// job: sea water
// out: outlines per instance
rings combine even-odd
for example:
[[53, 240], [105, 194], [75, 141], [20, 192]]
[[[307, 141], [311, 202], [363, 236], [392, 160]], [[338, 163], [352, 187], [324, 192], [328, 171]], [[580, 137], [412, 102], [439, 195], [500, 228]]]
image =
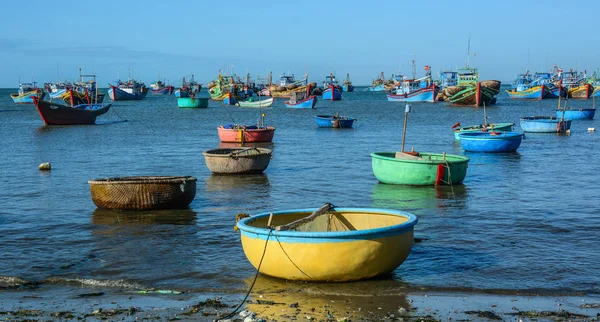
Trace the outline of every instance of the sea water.
[[[400, 150], [405, 104], [386, 101], [385, 94], [358, 90], [353, 93], [344, 93], [342, 101], [318, 101], [315, 110], [287, 109], [278, 98], [270, 109], [239, 108], [212, 101], [206, 109], [179, 109], [173, 96], [147, 96], [143, 101], [119, 101], [92, 126], [44, 126], [34, 106], [13, 104], [6, 89], [0, 91], [0, 287], [18, 287], [25, 284], [82, 285], [129, 290], [164, 289], [192, 292], [245, 293], [256, 271], [245, 258], [238, 232], [233, 231], [236, 213], [254, 214], [279, 210], [320, 207], [325, 201], [341, 207], [369, 207], [398, 209], [417, 214], [419, 221], [415, 228], [415, 243], [408, 259], [389, 276], [369, 281], [340, 284], [305, 284], [321, 292], [393, 294], [411, 288], [428, 289], [547, 293], [598, 293], [600, 282], [600, 233], [600, 204], [597, 199], [600, 187], [599, 132], [587, 132], [589, 127], [598, 127], [598, 120], [574, 121], [569, 135], [527, 133], [517, 152], [505, 154], [464, 153], [450, 128], [456, 121], [465, 126], [483, 123], [484, 108], [452, 107], [445, 103], [414, 103], [408, 117], [405, 150], [466, 155], [471, 159], [464, 185], [432, 187], [412, 187], [380, 184], [372, 174], [370, 152]], [[88, 179], [136, 175], [189, 175], [197, 178], [197, 195], [188, 210], [125, 212], [96, 209], [90, 197]], [[277, 127], [272, 144], [264, 145], [273, 150], [273, 159], [264, 174], [247, 176], [215, 176], [205, 167], [202, 151], [227, 146], [218, 141], [217, 126], [232, 123], [256, 124], [261, 113], [266, 114], [265, 124]], [[486, 108], [488, 122], [514, 122], [519, 131], [519, 116], [555, 115], [557, 100], [515, 101], [500, 93], [497, 104]], [[316, 128], [315, 114], [338, 114], [358, 119], [351, 129]], [[287, 288], [291, 282], [261, 278], [255, 288]], [[37, 167], [41, 162], [50, 162], [53, 170], [41, 173]], [[568, 102], [576, 107], [591, 107], [592, 100]]]

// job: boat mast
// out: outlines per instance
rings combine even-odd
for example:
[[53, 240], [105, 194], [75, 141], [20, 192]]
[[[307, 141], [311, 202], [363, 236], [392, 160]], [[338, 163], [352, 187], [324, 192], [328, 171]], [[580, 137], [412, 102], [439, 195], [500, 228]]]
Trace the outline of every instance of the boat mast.
[[470, 68], [470, 40], [471, 36], [469, 32], [468, 44], [467, 57], [467, 66], [465, 67]]

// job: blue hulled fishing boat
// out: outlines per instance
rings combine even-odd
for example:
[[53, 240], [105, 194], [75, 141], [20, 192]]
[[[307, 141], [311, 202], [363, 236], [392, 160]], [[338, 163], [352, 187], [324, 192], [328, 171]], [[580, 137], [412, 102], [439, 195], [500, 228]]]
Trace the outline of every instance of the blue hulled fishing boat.
[[548, 93], [545, 85], [541, 83], [541, 85], [534, 81], [532, 75], [527, 72], [524, 74], [519, 74], [514, 82], [513, 82], [511, 90], [506, 90], [506, 91], [511, 99], [543, 99]]
[[354, 86], [353, 86], [349, 76], [349, 74], [347, 74], [347, 76], [343, 83], [342, 88], [343, 91], [346, 92], [353, 92], [354, 90]]
[[19, 86], [18, 93], [11, 93], [10, 96], [16, 104], [33, 104], [34, 102], [31, 96], [36, 96], [41, 100], [45, 97], [45, 92], [41, 89], [36, 86], [36, 81], [31, 83], [20, 83]]
[[325, 100], [341, 100], [342, 94], [341, 95], [342, 89], [339, 85], [337, 80], [333, 74], [329, 74], [331, 75], [328, 75], [323, 83], [323, 87], [324, 89], [322, 94], [322, 98]]
[[191, 75], [191, 77], [190, 81], [186, 81], [186, 77], [183, 77], [182, 82], [182, 86], [178, 89], [175, 92], [175, 96], [176, 98], [185, 97], [190, 97], [191, 92], [192, 93], [199, 93], [202, 87], [202, 85], [195, 81], [194, 76], [195, 75]]
[[410, 79], [404, 78], [396, 88], [391, 93], [387, 94], [388, 101], [399, 101], [422, 102], [435, 102], [437, 97], [438, 87], [433, 82], [431, 78], [431, 66], [425, 66], [426, 75], [424, 77], [417, 79]]
[[123, 100], [140, 100], [144, 99], [148, 92], [148, 89], [143, 82], [138, 82], [130, 78], [127, 82], [121, 82], [119, 79], [116, 84], [109, 84], [109, 88], [108, 93], [109, 97], [114, 101]]

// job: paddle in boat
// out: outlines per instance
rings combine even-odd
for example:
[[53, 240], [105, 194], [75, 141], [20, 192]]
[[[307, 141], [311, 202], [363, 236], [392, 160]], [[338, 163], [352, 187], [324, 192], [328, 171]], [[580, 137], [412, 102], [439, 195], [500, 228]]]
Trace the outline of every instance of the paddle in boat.
[[106, 105], [100, 104], [85, 104], [77, 105], [73, 107], [42, 100], [34, 96], [33, 99], [35, 105], [45, 125], [71, 125], [94, 124], [96, 120], [97, 116], [104, 114], [110, 109], [111, 104]]
[[284, 102], [284, 105], [289, 108], [304, 108], [313, 109], [317, 101], [317, 97], [314, 95], [310, 95], [311, 89], [310, 83], [307, 87], [306, 92], [302, 93], [294, 92], [291, 95], [289, 100]]
[[450, 185], [462, 183], [466, 175], [469, 158], [464, 156], [431, 153], [427, 152], [404, 152], [404, 146], [408, 114], [411, 109], [411, 105], [406, 105], [401, 150], [398, 152], [375, 152], [370, 154], [372, 158], [372, 169], [375, 176], [380, 182], [388, 184], [421, 185], [438, 185], [443, 184]]
[[318, 127], [329, 128], [351, 128], [353, 124], [356, 119], [345, 116], [340, 116], [338, 114], [334, 115], [316, 115], [316, 123]]
[[218, 135], [221, 142], [232, 143], [246, 143], [267, 142], [271, 142], [274, 136], [275, 127], [264, 125], [264, 117], [267, 115], [261, 112], [258, 124], [257, 126], [251, 125], [227, 124], [228, 125], [218, 127]]
[[523, 132], [498, 132], [493, 131], [489, 132], [464, 132], [459, 134], [461, 147], [466, 151], [477, 152], [513, 152], [517, 150], [521, 143], [523, 136]]
[[415, 215], [398, 210], [371, 208], [340, 208], [328, 203], [317, 209], [299, 209], [278, 211], [250, 216], [239, 213], [236, 228], [240, 231], [243, 250], [248, 260], [260, 273], [282, 279], [315, 282], [345, 282], [372, 278], [390, 273], [402, 264], [409, 255], [413, 242], [414, 227], [418, 221]]

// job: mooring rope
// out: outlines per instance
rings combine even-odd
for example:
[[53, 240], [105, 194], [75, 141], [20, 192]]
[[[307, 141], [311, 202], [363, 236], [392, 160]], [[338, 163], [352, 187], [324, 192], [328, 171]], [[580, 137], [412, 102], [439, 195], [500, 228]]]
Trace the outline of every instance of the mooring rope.
[[225, 320], [223, 319], [228, 319], [234, 316], [237, 312], [244, 304], [249, 296], [252, 290], [259, 275], [261, 266], [267, 249], [269, 239], [273, 230], [270, 226], [269, 228], [269, 232], [266, 239], [264, 249], [258, 267], [257, 267], [255, 276], [251, 285], [249, 289], [241, 303], [230, 313], [225, 316], [222, 317], [214, 321]]

